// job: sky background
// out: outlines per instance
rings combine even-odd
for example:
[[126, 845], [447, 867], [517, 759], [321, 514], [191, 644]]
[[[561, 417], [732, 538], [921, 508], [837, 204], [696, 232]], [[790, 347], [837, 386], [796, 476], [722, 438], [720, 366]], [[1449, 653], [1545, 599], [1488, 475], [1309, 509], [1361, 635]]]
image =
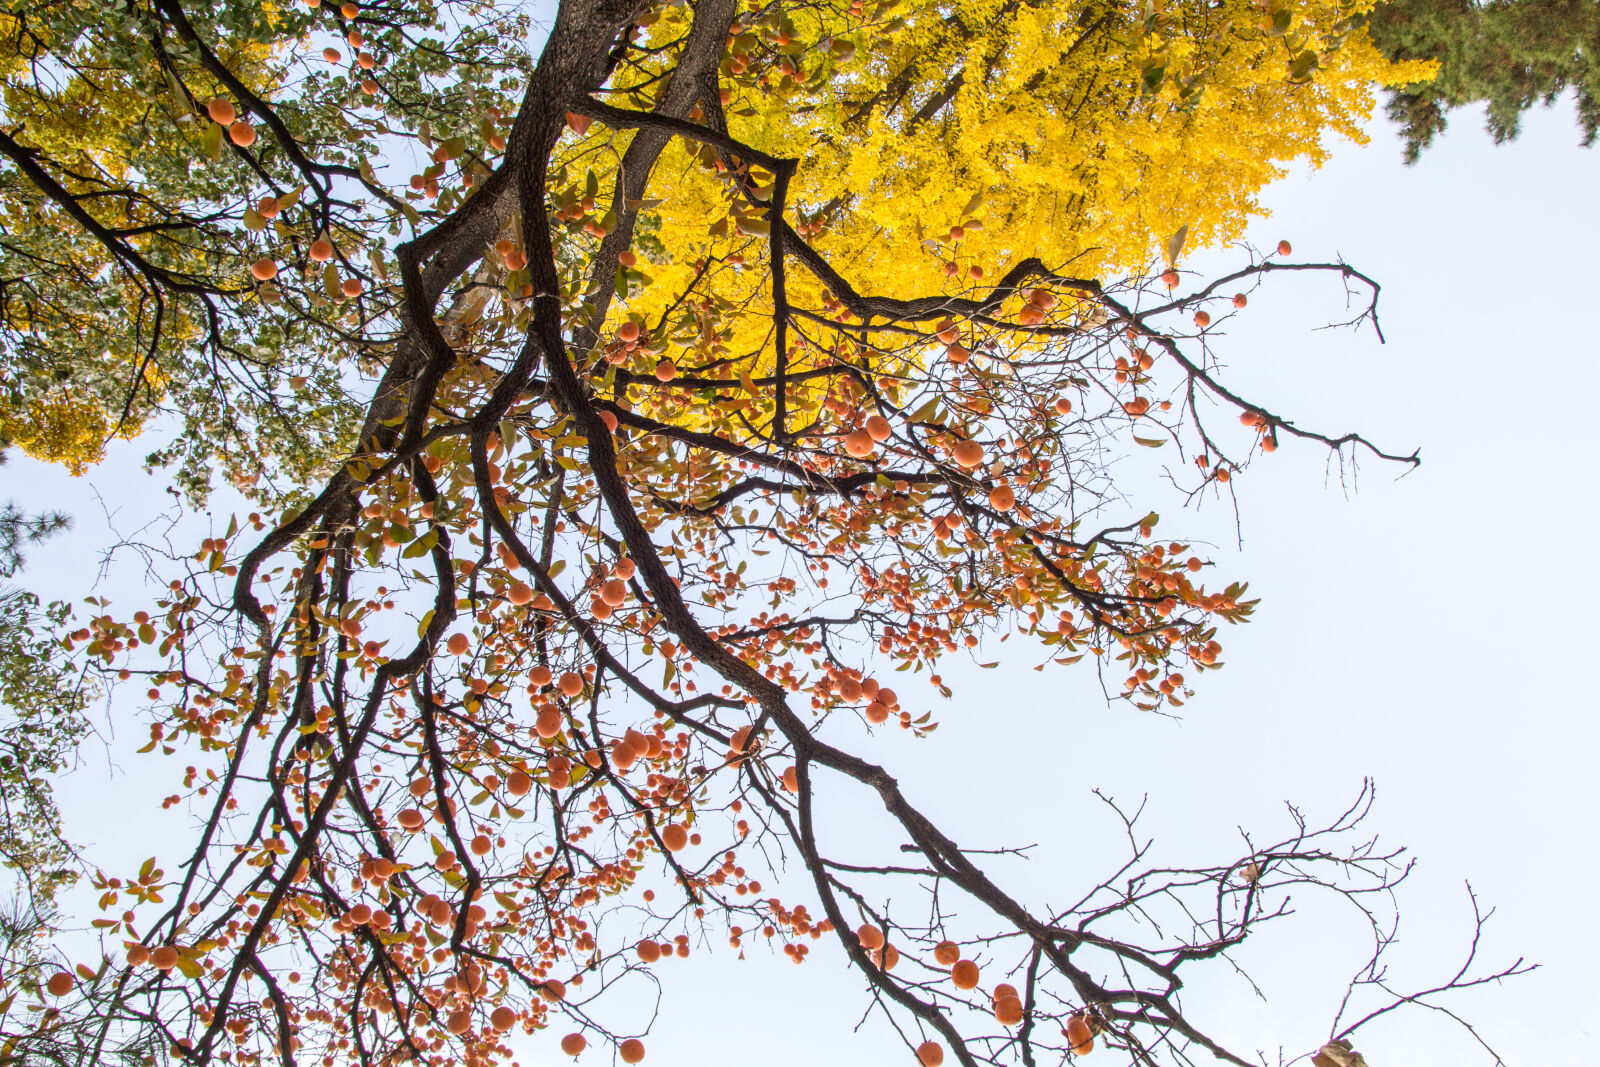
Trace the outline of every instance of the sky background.
[[[1331, 278], [1271, 278], [1219, 343], [1231, 388], [1304, 426], [1334, 433], [1356, 428], [1391, 451], [1421, 448], [1424, 464], [1413, 473], [1365, 460], [1352, 486], [1317, 448], [1289, 442], [1237, 480], [1238, 506], [1212, 499], [1183, 512], [1171, 496], [1155, 501], [1164, 534], [1210, 543], [1221, 572], [1247, 578], [1263, 601], [1253, 624], [1224, 633], [1226, 669], [1206, 676], [1180, 723], [1105, 702], [1087, 665], [1035, 674], [1036, 656], [1011, 644], [981, 650], [999, 669], [948, 667], [954, 701], [904, 683], [902, 703], [934, 710], [942, 728], [924, 742], [892, 730], [863, 745], [954, 838], [975, 848], [1039, 843], [1033, 861], [996, 868], [1001, 882], [1031, 901], [1063, 901], [1097, 878], [1116, 831], [1093, 788], [1134, 806], [1149, 794], [1145, 830], [1173, 863], [1236, 850], [1240, 826], [1268, 836], [1285, 830], [1284, 801], [1294, 800], [1313, 820], [1342, 810], [1370, 775], [1379, 791], [1371, 828], [1421, 861], [1400, 902], [1405, 919], [1394, 971], [1398, 984], [1428, 985], [1455, 970], [1471, 930], [1466, 881], [1496, 913], [1481, 949], [1492, 967], [1522, 956], [1543, 966], [1536, 974], [1451, 1001], [1512, 1064], [1559, 1067], [1600, 1063], [1600, 921], [1597, 917], [1596, 638], [1587, 617], [1584, 540], [1596, 527], [1597, 355], [1589, 321], [1600, 232], [1600, 154], [1580, 149], [1570, 106], [1529, 114], [1520, 141], [1496, 148], [1468, 113], [1411, 169], [1381, 118], [1367, 147], [1342, 146], [1320, 171], [1293, 174], [1265, 194], [1273, 215], [1250, 228], [1256, 247], [1292, 239], [1297, 260], [1343, 257], [1383, 283], [1384, 346], [1370, 332], [1316, 331], [1343, 314], [1343, 291]], [[821, 944], [802, 968], [760, 949], [740, 963], [724, 947], [672, 964], [648, 1046], [652, 1065], [903, 1062], [907, 1054], [878, 1016], [863, 1022], [865, 983]], [[1343, 981], [1362, 959], [1361, 930], [1336, 914], [1309, 906], [1243, 957], [1270, 998], [1263, 1002], [1221, 968], [1214, 986], [1193, 979], [1186, 1006], [1229, 1044], [1291, 1059], [1322, 1043]], [[25, 583], [47, 596], [83, 596], [90, 579], [128, 613], [152, 594], [137, 554], [105, 552], [169, 505], [162, 480], [139, 470], [149, 441], [115, 446], [106, 464], [70, 482], [18, 455], [0, 474], [3, 495], [73, 513], [76, 529], [32, 553]], [[107, 745], [92, 747], [59, 792], [69, 832], [96, 860], [135, 862], [185, 839], [184, 814], [153, 812], [182, 769], [123, 755], [145, 737], [130, 699], [105, 718]], [[1367, 1029], [1358, 1043], [1373, 1067], [1441, 1067], [1493, 1062], [1439, 1015], [1414, 1010]], [[1189, 256], [1186, 267], [1218, 274], [1244, 261], [1236, 249]], [[547, 1036], [528, 1043], [525, 1065], [564, 1062]], [[641, 996], [629, 1008], [642, 1023], [653, 1001]]]

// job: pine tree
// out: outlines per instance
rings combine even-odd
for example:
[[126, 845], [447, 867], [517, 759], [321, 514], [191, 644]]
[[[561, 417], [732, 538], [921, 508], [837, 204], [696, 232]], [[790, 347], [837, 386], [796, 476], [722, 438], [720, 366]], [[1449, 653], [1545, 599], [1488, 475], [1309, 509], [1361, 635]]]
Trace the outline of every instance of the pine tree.
[[1398, 0], [1375, 9], [1368, 31], [1376, 44], [1391, 60], [1435, 60], [1441, 65], [1435, 80], [1389, 91], [1388, 115], [1402, 126], [1407, 162], [1414, 162], [1446, 127], [1448, 111], [1480, 103], [1487, 104], [1486, 125], [1497, 144], [1517, 138], [1522, 114], [1536, 103], [1551, 105], [1570, 88], [1575, 93], [1583, 145], [1591, 145], [1600, 131], [1600, 68], [1594, 60], [1600, 41], [1600, 4], [1592, 0], [1514, 0], [1477, 6], [1470, 0]]

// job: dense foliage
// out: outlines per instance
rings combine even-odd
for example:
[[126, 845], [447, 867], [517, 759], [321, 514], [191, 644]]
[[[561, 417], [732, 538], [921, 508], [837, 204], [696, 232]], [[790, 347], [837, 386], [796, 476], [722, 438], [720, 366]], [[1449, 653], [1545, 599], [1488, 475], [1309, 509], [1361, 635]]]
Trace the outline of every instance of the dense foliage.
[[1600, 67], [1595, 58], [1600, 45], [1600, 4], [1592, 0], [1496, 0], [1481, 5], [1470, 0], [1393, 0], [1374, 9], [1369, 27], [1374, 41], [1392, 59], [1433, 61], [1438, 65], [1433, 79], [1390, 91], [1387, 113], [1402, 127], [1408, 161], [1413, 162], [1445, 127], [1449, 111], [1484, 104], [1486, 125], [1497, 143], [1516, 138], [1523, 113], [1536, 104], [1549, 105], [1572, 89], [1584, 145], [1592, 144], [1600, 127]]
[[82, 676], [81, 666], [67, 660], [51, 638], [69, 616], [66, 604], [43, 605], [30, 593], [13, 589], [0, 592], [0, 798], [0, 862], [17, 874], [23, 891], [17, 904], [35, 915], [50, 915], [59, 890], [77, 879], [70, 847], [61, 836], [59, 815], [54, 802], [51, 776], [72, 764], [78, 746], [89, 730], [86, 712], [96, 687]]

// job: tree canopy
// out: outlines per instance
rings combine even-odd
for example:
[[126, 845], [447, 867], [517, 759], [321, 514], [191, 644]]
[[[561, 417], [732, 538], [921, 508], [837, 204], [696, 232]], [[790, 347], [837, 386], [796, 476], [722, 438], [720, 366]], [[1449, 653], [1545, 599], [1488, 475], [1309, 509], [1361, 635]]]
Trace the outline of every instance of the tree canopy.
[[[1055, 908], [1000, 880], [856, 747], [865, 733], [897, 729], [909, 748], [938, 729], [941, 663], [1019, 631], [1052, 670], [1095, 663], [1129, 709], [1172, 715], [1219, 664], [1224, 630], [1251, 617], [1251, 596], [1113, 476], [1125, 449], [1164, 449], [1174, 502], [1228, 490], [1261, 456], [1290, 445], [1405, 467], [1416, 454], [1293, 419], [1229, 388], [1214, 333], [1274, 273], [1312, 273], [1359, 295], [1353, 325], [1376, 329], [1376, 284], [1351, 265], [1241, 248], [1236, 271], [1203, 279], [1181, 268], [1187, 247], [1238, 239], [1264, 185], [1338, 136], [1359, 138], [1378, 86], [1415, 84], [1431, 66], [1387, 61], [1366, 36], [1363, 3], [822, 2], [563, 2], [534, 53], [521, 11], [480, 2], [260, 5], [157, 0], [116, 9], [67, 0], [13, 10], [1, 147], [9, 440], [69, 466], [92, 462], [108, 434], [164, 420], [182, 432], [152, 455], [196, 501], [220, 472], [257, 508], [165, 565], [166, 594], [147, 606], [93, 604], [62, 647], [143, 695], [148, 759], [187, 763], [166, 803], [196, 812], [196, 832], [132, 870], [94, 870], [100, 951], [51, 976], [31, 961], [18, 987], [50, 1010], [4, 1026], [14, 1050], [59, 1062], [475, 1064], [603, 1046], [633, 1064], [645, 1056], [627, 990], [708, 943], [845, 955], [921, 1063], [1033, 1062], [1111, 1048], [1135, 1063], [1251, 1062], [1177, 997], [1288, 912], [1288, 894], [1322, 893], [1374, 918], [1407, 868], [1364, 830], [1370, 792], [1348, 810], [1178, 871], [1155, 864], [1136, 843], [1080, 902]], [[1464, 971], [1426, 991], [1384, 987], [1381, 938], [1314, 1063], [1351, 1067], [1361, 1026], [1403, 1005], [1519, 971]], [[847, 801], [910, 845], [885, 858], [820, 829], [817, 811]], [[933, 892], [946, 904], [931, 915], [878, 904]], [[783, 878], [775, 854], [798, 855], [803, 879]]]
[[1498, 144], [1516, 138], [1523, 113], [1536, 104], [1550, 105], [1571, 88], [1584, 145], [1591, 145], [1600, 131], [1600, 69], [1594, 58], [1600, 43], [1600, 5], [1591, 0], [1497, 0], [1483, 5], [1466, 0], [1395, 0], [1375, 8], [1370, 23], [1372, 38], [1384, 53], [1394, 59], [1435, 61], [1439, 68], [1428, 81], [1391, 90], [1387, 110], [1403, 131], [1407, 161], [1415, 162], [1447, 124], [1449, 111], [1476, 104], [1485, 104], [1485, 125]]

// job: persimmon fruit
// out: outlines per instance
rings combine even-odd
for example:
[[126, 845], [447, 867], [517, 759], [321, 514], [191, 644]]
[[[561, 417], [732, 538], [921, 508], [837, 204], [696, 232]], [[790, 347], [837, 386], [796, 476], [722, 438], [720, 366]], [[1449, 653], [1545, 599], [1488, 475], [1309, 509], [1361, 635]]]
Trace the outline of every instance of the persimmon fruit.
[[1086, 1055], [1093, 1050], [1094, 1038], [1093, 1030], [1086, 1015], [1079, 1013], [1070, 1017], [1064, 1034], [1074, 1055]]

